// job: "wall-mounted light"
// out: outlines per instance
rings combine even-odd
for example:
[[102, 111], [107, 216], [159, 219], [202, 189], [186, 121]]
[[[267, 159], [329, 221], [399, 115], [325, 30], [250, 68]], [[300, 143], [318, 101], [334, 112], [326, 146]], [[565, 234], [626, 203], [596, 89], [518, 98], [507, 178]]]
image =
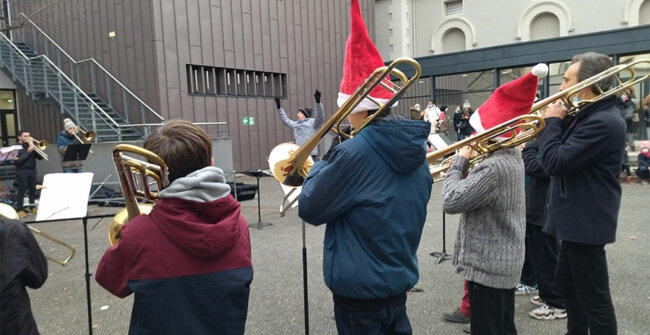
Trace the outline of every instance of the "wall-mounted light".
[[110, 31], [108, 35], [110, 39], [114, 39], [116, 36], [116, 32], [114, 31]]

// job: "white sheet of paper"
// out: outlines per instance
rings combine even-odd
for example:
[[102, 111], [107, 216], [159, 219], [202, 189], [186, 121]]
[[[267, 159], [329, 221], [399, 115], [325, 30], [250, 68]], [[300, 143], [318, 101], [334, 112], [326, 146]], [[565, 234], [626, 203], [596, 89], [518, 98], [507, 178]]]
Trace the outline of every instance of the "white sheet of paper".
[[442, 149], [447, 147], [448, 145], [440, 136], [439, 134], [430, 134], [430, 136], [428, 138], [429, 142], [434, 146], [436, 150]]
[[93, 178], [93, 173], [87, 172], [82, 173], [61, 173], [45, 174], [43, 182], [43, 188], [41, 191], [36, 221], [77, 218], [81, 218], [87, 215], [87, 210], [90, 190]]
[[12, 145], [14, 146], [4, 147], [0, 148], [0, 153], [5, 154], [3, 153], [11, 152], [16, 150], [20, 150], [22, 149], [22, 145]]

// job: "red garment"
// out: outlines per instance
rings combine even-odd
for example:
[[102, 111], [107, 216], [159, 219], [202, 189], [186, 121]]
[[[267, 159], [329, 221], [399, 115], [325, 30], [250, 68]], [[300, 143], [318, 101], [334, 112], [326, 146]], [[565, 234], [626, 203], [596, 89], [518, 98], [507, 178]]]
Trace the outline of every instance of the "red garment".
[[464, 283], [464, 295], [461, 302], [460, 310], [465, 316], [469, 317], [471, 316], [470, 307], [470, 302], [468, 292], [467, 284], [467, 280], [465, 280]]

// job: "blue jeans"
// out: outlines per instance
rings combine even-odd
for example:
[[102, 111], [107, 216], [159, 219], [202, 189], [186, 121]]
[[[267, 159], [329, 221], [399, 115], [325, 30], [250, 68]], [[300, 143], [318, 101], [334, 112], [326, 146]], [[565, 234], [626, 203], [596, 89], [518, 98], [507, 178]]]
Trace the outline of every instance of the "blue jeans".
[[374, 311], [366, 311], [362, 312], [349, 310], [335, 303], [334, 308], [337, 330], [339, 335], [380, 334], [393, 334], [397, 335], [406, 334], [412, 334], [411, 326], [406, 311], [406, 292], [403, 295], [388, 305], [380, 308]]
[[65, 168], [63, 169], [63, 173], [80, 173], [82, 172], [81, 168], [77, 169], [73, 169]]

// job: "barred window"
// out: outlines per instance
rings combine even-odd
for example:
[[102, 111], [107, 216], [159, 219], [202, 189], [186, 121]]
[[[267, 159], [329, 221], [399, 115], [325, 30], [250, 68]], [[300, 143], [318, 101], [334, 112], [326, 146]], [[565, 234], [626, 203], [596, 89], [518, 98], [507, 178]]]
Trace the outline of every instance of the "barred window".
[[188, 94], [193, 95], [226, 96], [249, 97], [286, 97], [287, 93], [287, 75], [283, 73], [277, 73], [226, 68], [222, 68], [188, 64], [186, 67]]
[[461, 0], [444, 0], [445, 11], [445, 15], [447, 16], [457, 14], [462, 14], [463, 12], [463, 1]]

